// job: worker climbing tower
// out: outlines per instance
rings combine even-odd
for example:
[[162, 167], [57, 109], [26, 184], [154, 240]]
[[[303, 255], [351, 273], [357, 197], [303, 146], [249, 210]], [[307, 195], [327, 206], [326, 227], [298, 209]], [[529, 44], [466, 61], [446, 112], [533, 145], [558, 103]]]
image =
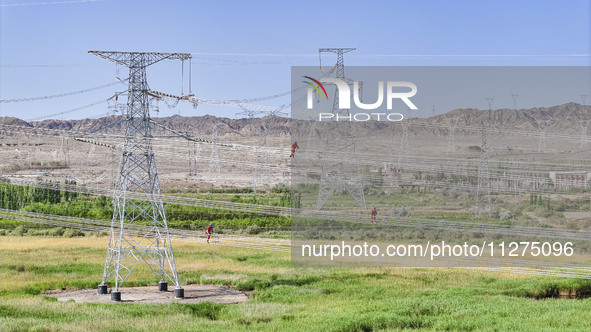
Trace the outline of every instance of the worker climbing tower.
[[113, 196], [114, 212], [111, 225], [110, 234], [102, 281], [98, 288], [99, 294], [107, 294], [107, 282], [112, 281], [115, 288], [111, 291], [111, 301], [121, 301], [120, 288], [140, 261], [144, 261], [160, 280], [158, 290], [166, 292], [169, 281], [176, 286], [174, 292], [175, 298], [184, 298], [184, 291], [179, 282], [165, 214], [151, 140], [152, 136], [149, 106], [149, 91], [145, 68], [162, 60], [191, 60], [191, 55], [187, 53], [114, 52], [98, 51], [89, 51], [93, 54], [129, 68], [128, 91], [125, 140]]

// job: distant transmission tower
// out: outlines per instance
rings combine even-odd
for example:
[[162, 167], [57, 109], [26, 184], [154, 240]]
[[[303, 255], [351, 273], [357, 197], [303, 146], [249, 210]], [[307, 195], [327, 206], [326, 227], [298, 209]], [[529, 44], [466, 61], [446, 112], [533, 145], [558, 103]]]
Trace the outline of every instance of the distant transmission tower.
[[412, 149], [410, 137], [411, 122], [414, 114], [412, 109], [408, 109], [408, 120], [404, 120], [400, 121], [403, 130], [401, 139], [400, 144], [398, 160], [398, 167], [400, 171], [403, 166], [403, 162], [408, 164], [409, 160], [409, 156], [411, 155]]
[[492, 110], [492, 105], [494, 98], [490, 97], [487, 97], [486, 100], [489, 107], [489, 110]]
[[90, 145], [85, 165], [86, 172], [87, 176], [86, 177], [87, 181], [91, 182], [93, 177], [92, 174], [92, 164], [93, 166], [92, 159], [95, 152], [96, 145], [94, 144], [90, 144]]
[[399, 121], [402, 126], [402, 136], [399, 144], [400, 148], [399, 147], [398, 164], [398, 168], [400, 171], [403, 167], [403, 164], [407, 164], [409, 161], [409, 156], [411, 152], [410, 137], [410, 133], [409, 132], [410, 128], [411, 114], [409, 110], [409, 116], [408, 120], [404, 121], [405, 120]]
[[490, 178], [488, 163], [489, 154], [488, 156], [487, 131], [482, 124], [481, 133], [481, 152], [479, 157], [478, 174], [478, 179], [475, 208], [475, 217], [478, 218], [484, 214], [485, 214], [490, 218], [492, 209]]
[[62, 137], [60, 141], [59, 145], [56, 150], [53, 154], [53, 161], [57, 162], [66, 161], [65, 146], [64, 140], [65, 142], [65, 137]]
[[552, 119], [544, 120], [536, 119], [534, 118], [535, 122], [536, 121], [539, 132], [539, 136], [538, 153], [546, 153], [546, 138], [547, 130], [549, 126], [552, 122]]
[[211, 153], [209, 167], [209, 173], [220, 173], [221, 171], [219, 154], [218, 147], [219, 138], [218, 135], [218, 125], [214, 124], [213, 128], [211, 149]]
[[69, 164], [69, 153], [68, 140], [66, 137], [62, 137], [60, 141], [60, 143], [59, 147], [54, 153], [54, 161], [59, 162], [63, 162], [64, 166]]
[[514, 203], [518, 203], [519, 200], [520, 186], [519, 180], [517, 178], [513, 180], [514, 201]]
[[88, 167], [89, 165], [90, 167], [92, 159], [94, 152], [95, 154], [95, 149], [96, 145], [92, 144], [91, 143], [87, 157], [86, 163]]
[[[145, 68], [163, 60], [186, 60], [192, 57], [187, 53], [114, 52], [100, 51], [89, 51], [93, 54], [129, 68], [129, 80], [126, 117], [126, 136], [113, 197], [114, 212], [111, 226], [109, 244], [106, 257], [102, 282], [98, 289], [99, 294], [107, 294], [107, 282], [113, 277], [116, 288], [111, 292], [111, 301], [121, 301], [120, 288], [140, 261], [144, 261], [159, 279], [159, 291], [167, 291], [168, 280], [176, 286], [174, 292], [175, 298], [184, 298], [184, 291], [179, 282], [165, 214], [151, 140], [151, 124], [149, 108], [149, 90]], [[140, 236], [128, 232], [135, 222], [147, 223], [151, 227]]]
[[580, 147], [582, 148], [586, 146], [587, 142], [587, 138], [588, 128], [591, 122], [591, 120], [578, 120], [581, 130], [581, 138]]
[[254, 153], [253, 182], [252, 188], [254, 193], [256, 193], [258, 189], [264, 181], [264, 168], [268, 168], [268, 164], [265, 164], [265, 158], [268, 162], [268, 155], [266, 159], [264, 153], [262, 150], [266, 145], [266, 137], [267, 133], [266, 130], [262, 130], [260, 126], [254, 126], [254, 120], [259, 112], [249, 109], [243, 105], [239, 105], [244, 111], [235, 114], [245, 116], [251, 121], [249, 121], [252, 129], [253, 128], [251, 135], [258, 139], [258, 143], [254, 147], [255, 150]]
[[456, 124], [454, 120], [452, 119], [448, 125], [448, 136], [447, 153], [450, 153], [455, 152], [455, 148]]
[[190, 159], [191, 163], [191, 165], [189, 175], [192, 176], [196, 176], [200, 175], [199, 172], [199, 163], [201, 156], [201, 147], [202, 149], [201, 143], [193, 142], [193, 147], [194, 157]]
[[580, 96], [582, 101], [582, 105], [584, 106], [586, 105], [586, 101], [587, 95], [585, 94], [581, 94]]
[[[348, 192], [362, 209], [366, 210], [366, 205], [360, 169], [356, 158], [355, 147], [356, 145], [351, 123], [347, 121], [341, 123], [335, 122], [330, 124], [331, 126], [327, 136], [325, 148], [322, 159], [322, 169], [316, 205], [316, 209], [320, 210], [332, 195], [339, 190]], [[335, 53], [337, 57], [335, 77], [348, 83], [351, 84], [351, 80], [347, 79], [344, 72], [344, 54], [356, 49], [354, 48], [320, 48], [319, 55], [323, 53]], [[339, 92], [335, 89], [332, 111], [336, 118], [342, 118], [351, 116], [349, 109], [339, 109]]]
[[513, 100], [513, 109], [516, 110], [517, 108], [517, 99], [518, 95], [516, 94], [511, 94], [511, 96]]
[[[243, 110], [243, 112], [236, 113], [236, 115], [245, 116], [249, 119], [252, 127], [257, 114], [265, 116], [261, 118], [261, 125], [255, 126], [251, 135], [258, 139], [254, 147], [255, 151], [254, 152], [253, 185], [253, 190], [256, 194], [257, 189], [263, 184], [266, 184], [271, 189], [273, 185], [273, 179], [271, 174], [270, 159], [270, 152], [269, 152], [267, 139], [270, 132], [273, 127], [275, 121], [274, 117], [280, 115], [288, 115], [283, 109], [283, 106], [273, 111], [267, 111], [253, 110], [243, 105], [239, 105]], [[268, 120], [266, 125], [264, 119]]]
[[271, 163], [270, 158], [271, 154], [268, 148], [269, 146], [268, 138], [271, 134], [273, 129], [275, 128], [277, 117], [281, 115], [286, 116], [289, 114], [283, 109], [284, 105], [274, 110], [266, 112], [267, 116], [265, 118], [267, 119], [265, 127], [259, 139], [259, 146], [265, 148], [267, 151], [261, 151], [262, 155], [262, 160], [264, 163], [265, 167], [263, 171], [263, 179], [269, 188], [272, 188], [274, 184], [273, 177], [271, 173]]

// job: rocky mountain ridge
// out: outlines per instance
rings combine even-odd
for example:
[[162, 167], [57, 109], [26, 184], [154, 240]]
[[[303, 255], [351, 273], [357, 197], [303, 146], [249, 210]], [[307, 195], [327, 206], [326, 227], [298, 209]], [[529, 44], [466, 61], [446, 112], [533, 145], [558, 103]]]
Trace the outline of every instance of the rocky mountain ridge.
[[[435, 135], [442, 134], [442, 130], [433, 127], [445, 127], [453, 125], [460, 127], [465, 126], [475, 127], [480, 126], [528, 131], [538, 131], [538, 120], [549, 121], [548, 132], [556, 132], [572, 134], [579, 134], [581, 130], [579, 120], [591, 120], [591, 106], [586, 106], [571, 102], [557, 106], [515, 110], [511, 109], [480, 110], [476, 109], [456, 109], [446, 113], [426, 118], [417, 118], [410, 120], [417, 124], [425, 124], [434, 126], [417, 126], [411, 130], [416, 133], [429, 133]], [[213, 129], [216, 125], [220, 136], [228, 135], [250, 137], [261, 131], [270, 130], [269, 134], [273, 136], [290, 136], [290, 124], [293, 120], [288, 118], [273, 116], [250, 119], [233, 119], [209, 115], [201, 116], [184, 116], [174, 115], [169, 117], [154, 118], [154, 121], [174, 130], [185, 133], [207, 135], [213, 133]], [[39, 129], [51, 129], [68, 130], [90, 133], [118, 134], [124, 131], [124, 117], [118, 114], [94, 119], [72, 120], [48, 120], [28, 122], [14, 117], [0, 117], [0, 124], [20, 126]], [[361, 130], [371, 132], [379, 131], [387, 127], [387, 123], [374, 121], [368, 121], [359, 124]], [[154, 135], [167, 135], [172, 134], [161, 128], [154, 127]]]

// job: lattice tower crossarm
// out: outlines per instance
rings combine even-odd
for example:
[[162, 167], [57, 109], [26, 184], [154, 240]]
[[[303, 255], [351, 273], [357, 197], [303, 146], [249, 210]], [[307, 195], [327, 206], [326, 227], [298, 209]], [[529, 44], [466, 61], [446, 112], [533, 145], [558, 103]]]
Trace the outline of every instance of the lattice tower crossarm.
[[[111, 225], [109, 241], [102, 282], [99, 286], [99, 293], [105, 293], [108, 281], [114, 278], [114, 289], [111, 293], [111, 301], [121, 301], [120, 289], [140, 261], [144, 261], [160, 280], [159, 289], [164, 290], [169, 281], [175, 285], [175, 296], [180, 298], [184, 296], [184, 292], [179, 282], [159, 184], [157, 168], [153, 152], [148, 87], [146, 72], [146, 67], [166, 59], [173, 60], [186, 60], [192, 57], [187, 53], [123, 52], [100, 51], [89, 51], [93, 54], [129, 68], [125, 137], [113, 198], [114, 212]], [[151, 227], [142, 236], [138, 236], [128, 230], [136, 223], [148, 223]], [[131, 191], [135, 195], [133, 200], [127, 196]]]

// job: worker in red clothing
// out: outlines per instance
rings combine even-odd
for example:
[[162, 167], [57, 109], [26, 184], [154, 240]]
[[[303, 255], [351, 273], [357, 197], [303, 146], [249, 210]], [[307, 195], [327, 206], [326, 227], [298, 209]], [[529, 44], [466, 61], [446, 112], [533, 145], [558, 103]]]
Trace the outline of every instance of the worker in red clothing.
[[292, 145], [290, 157], [294, 157], [295, 153], [295, 150], [300, 148], [299, 147], [297, 144], [297, 141], [294, 141], [294, 143]]
[[207, 236], [207, 242], [209, 245], [209, 241], [212, 234], [213, 236], [213, 223], [210, 223], [208, 227], [206, 228], [206, 232], [205, 232]]
[[377, 211], [376, 207], [372, 207], [374, 208], [371, 211], [371, 223], [375, 223], [377, 224], [376, 218], [377, 216]]

